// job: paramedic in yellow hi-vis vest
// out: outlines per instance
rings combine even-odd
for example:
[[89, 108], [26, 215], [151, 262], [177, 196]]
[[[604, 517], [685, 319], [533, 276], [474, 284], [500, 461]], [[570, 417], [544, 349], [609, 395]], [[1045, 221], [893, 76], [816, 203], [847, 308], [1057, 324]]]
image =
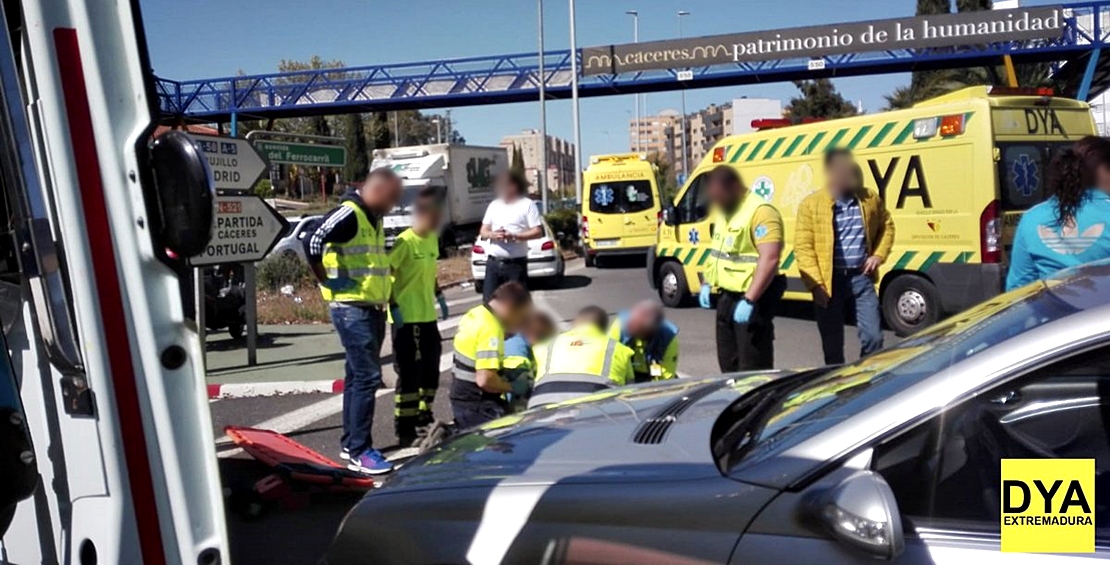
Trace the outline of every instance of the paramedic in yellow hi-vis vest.
[[526, 395], [530, 386], [529, 379], [520, 379], [510, 382], [504, 377], [505, 334], [517, 331], [530, 314], [532, 303], [531, 295], [520, 282], [510, 281], [499, 286], [493, 293], [489, 302], [471, 309], [461, 319], [454, 340], [454, 368], [450, 397], [455, 426], [460, 430], [469, 429], [508, 414], [508, 405], [502, 395], [510, 392], [518, 396]]
[[394, 397], [394, 420], [400, 448], [409, 447], [417, 441], [418, 429], [433, 424], [432, 408], [438, 388], [442, 345], [437, 318], [447, 319], [450, 311], [437, 283], [437, 262], [439, 255], [439, 239], [437, 234], [440, 224], [443, 199], [441, 190], [435, 187], [423, 187], [413, 201], [413, 225], [398, 235], [390, 254], [390, 265], [393, 278], [391, 312], [393, 330], [392, 341], [398, 376]]
[[711, 171], [709, 181], [709, 198], [715, 210], [710, 258], [705, 269], [706, 279], [701, 288], [699, 303], [704, 309], [711, 306], [711, 286], [718, 289], [716, 332], [718, 361], [722, 372], [771, 369], [774, 362], [774, 330], [773, 321], [786, 287], [786, 278], [778, 273], [783, 245], [783, 224], [781, 215], [775, 207], [744, 187], [738, 173], [729, 166], [722, 165]]
[[343, 429], [341, 458], [349, 460], [350, 469], [369, 474], [389, 473], [393, 466], [373, 447], [371, 438], [376, 393], [382, 378], [380, 357], [392, 284], [389, 259], [385, 247], [381, 218], [399, 202], [402, 186], [400, 179], [388, 169], [379, 169], [370, 173], [361, 187], [344, 195], [339, 206], [323, 217], [313, 232], [307, 236], [306, 257], [314, 275], [319, 283], [324, 300], [328, 302], [331, 319], [345, 351], [345, 372], [342, 419]]
[[527, 408], [568, 401], [611, 388], [634, 383], [634, 375], [632, 363], [633, 351], [607, 335], [608, 317], [604, 310], [596, 306], [588, 306], [578, 313], [571, 329], [559, 335], [549, 342], [535, 347], [534, 352], [537, 371], [535, 384]]

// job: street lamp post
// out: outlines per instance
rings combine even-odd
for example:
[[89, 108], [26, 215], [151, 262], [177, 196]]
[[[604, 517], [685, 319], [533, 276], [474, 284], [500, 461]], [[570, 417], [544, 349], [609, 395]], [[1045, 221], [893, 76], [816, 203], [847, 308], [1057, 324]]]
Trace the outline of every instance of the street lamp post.
[[546, 90], [544, 26], [543, 0], [537, 0], [538, 22], [538, 53], [539, 57], [538, 68], [538, 83], [540, 110], [540, 154], [537, 181], [538, 187], [541, 194], [541, 208], [545, 215], [548, 211], [547, 164], [547, 154], [548, 148], [546, 131]]
[[582, 183], [581, 136], [579, 114], [579, 102], [578, 81], [579, 69], [578, 59], [579, 55], [577, 47], [576, 34], [575, 0], [569, 0], [570, 39], [572, 103], [572, 125], [574, 132], [574, 149], [576, 204], [582, 204]]
[[442, 127], [441, 129], [442, 122], [439, 117], [432, 118], [432, 122], [436, 125], [436, 143], [441, 145], [442, 141]]
[[[640, 152], [642, 147], [641, 138], [640, 125], [641, 118], [640, 95], [634, 93], [635, 121], [635, 145], [634, 152]], [[624, 13], [633, 17], [633, 42], [638, 44], [638, 11], [634, 10], [629, 10]]]
[[[681, 119], [682, 141], [682, 168], [684, 176], [689, 176], [688, 162], [689, 144], [687, 122], [685, 89], [684, 84], [681, 93]], [[679, 10], [676, 15], [679, 40], [683, 37], [682, 21], [682, 17], [691, 15], [691, 11]]]

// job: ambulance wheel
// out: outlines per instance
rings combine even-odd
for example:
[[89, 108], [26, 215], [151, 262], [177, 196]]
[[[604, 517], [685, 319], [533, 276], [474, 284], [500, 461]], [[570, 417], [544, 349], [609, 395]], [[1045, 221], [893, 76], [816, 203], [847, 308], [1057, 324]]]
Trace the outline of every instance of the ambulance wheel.
[[236, 340], [243, 338], [244, 328], [244, 324], [240, 322], [231, 322], [228, 327], [228, 332], [231, 337]]
[[591, 268], [596, 266], [596, 256], [588, 253], [585, 256], [585, 266]]
[[667, 261], [659, 269], [657, 285], [660, 298], [664, 305], [674, 308], [682, 307], [690, 300], [689, 288], [684, 270], [680, 264], [674, 261]]
[[939, 293], [934, 284], [921, 276], [906, 274], [897, 277], [887, 285], [882, 294], [882, 312], [887, 325], [900, 337], [914, 333], [937, 322], [940, 317]]

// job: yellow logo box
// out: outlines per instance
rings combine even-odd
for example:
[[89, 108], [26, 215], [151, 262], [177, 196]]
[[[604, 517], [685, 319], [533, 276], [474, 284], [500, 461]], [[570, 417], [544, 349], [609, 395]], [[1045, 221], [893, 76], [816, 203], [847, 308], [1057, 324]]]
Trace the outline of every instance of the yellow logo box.
[[1001, 464], [1002, 491], [1001, 500], [1001, 552], [1056, 553], [1076, 553], [1095, 552], [1094, 506], [1095, 502], [1094, 478], [1095, 468], [1094, 459], [1002, 459]]

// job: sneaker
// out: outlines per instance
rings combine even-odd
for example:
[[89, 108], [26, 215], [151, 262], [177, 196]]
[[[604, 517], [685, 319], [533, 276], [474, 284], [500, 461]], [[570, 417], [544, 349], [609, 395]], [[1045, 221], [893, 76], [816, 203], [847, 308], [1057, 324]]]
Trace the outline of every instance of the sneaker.
[[350, 451], [346, 448], [342, 448], [339, 457], [341, 460], [348, 461], [351, 459]]
[[393, 470], [393, 466], [378, 450], [370, 448], [356, 457], [351, 457], [348, 469], [370, 475], [375, 475], [388, 473]]

